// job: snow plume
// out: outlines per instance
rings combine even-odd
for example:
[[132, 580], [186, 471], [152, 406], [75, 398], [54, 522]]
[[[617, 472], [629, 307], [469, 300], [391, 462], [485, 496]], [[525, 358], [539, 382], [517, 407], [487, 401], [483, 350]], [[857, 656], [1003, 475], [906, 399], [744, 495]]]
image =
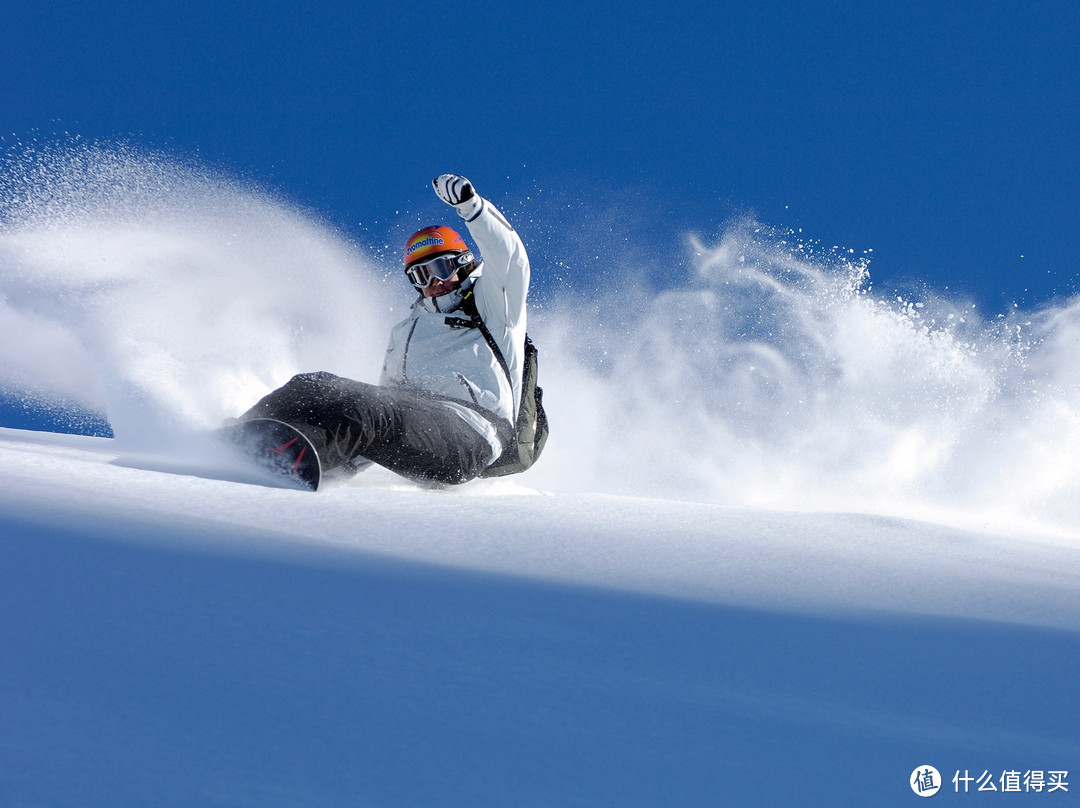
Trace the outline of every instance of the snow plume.
[[618, 291], [581, 309], [563, 306], [543, 323], [545, 389], [554, 424], [547, 462], [533, 473], [547, 484], [578, 487], [775, 508], [855, 510], [997, 525], [1039, 521], [1072, 530], [1080, 523], [1080, 300], [1031, 314], [985, 321], [969, 306], [932, 298], [916, 302], [876, 297], [870, 286], [867, 257], [818, 247], [751, 222], [737, 222], [714, 244], [690, 240], [694, 279], [683, 288], [658, 293]]
[[[872, 291], [866, 257], [830, 250], [744, 220], [733, 224], [714, 242], [694, 239], [670, 265], [690, 264], [692, 278], [663, 292], [627, 286], [588, 296], [565, 294], [539, 264], [529, 329], [541, 348], [541, 379], [553, 431], [544, 458], [521, 482], [553, 490], [620, 493], [786, 509], [838, 509], [964, 521], [999, 527], [1019, 522], [1053, 524], [1075, 533], [1080, 523], [1080, 300], [987, 321], [969, 306], [930, 297], [917, 302], [883, 297]], [[9, 153], [0, 181], [0, 385], [64, 403], [77, 400], [106, 414], [118, 438], [144, 449], [156, 437], [203, 429], [239, 412], [296, 372], [322, 369], [369, 381], [376, 379], [388, 329], [412, 299], [395, 266], [385, 269], [322, 223], [259, 190], [173, 158], [132, 148], [75, 143], [43, 148], [22, 147]], [[635, 277], [603, 266], [609, 280]]]
[[384, 348], [387, 304], [381, 299], [381, 284], [369, 261], [324, 225], [258, 190], [171, 157], [121, 145], [99, 145], [77, 141], [40, 147], [20, 146], [8, 153], [0, 183], [0, 386], [56, 401], [77, 398], [91, 408], [106, 412], [117, 437], [141, 445], [177, 431], [205, 428], [239, 412], [299, 370], [316, 366], [351, 375], [370, 375]]

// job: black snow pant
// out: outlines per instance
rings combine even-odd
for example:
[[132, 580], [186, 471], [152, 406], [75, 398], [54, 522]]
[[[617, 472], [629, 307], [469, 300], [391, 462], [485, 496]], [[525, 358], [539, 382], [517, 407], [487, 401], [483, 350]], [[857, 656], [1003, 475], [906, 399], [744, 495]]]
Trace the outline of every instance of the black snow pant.
[[479, 433], [437, 399], [410, 390], [372, 385], [323, 372], [296, 375], [288, 383], [266, 396], [242, 416], [241, 420], [263, 417], [274, 418], [292, 424], [309, 438], [319, 454], [324, 474], [355, 469], [354, 461], [364, 458], [411, 479], [453, 484], [466, 482], [478, 476], [492, 460], [492, 447]]

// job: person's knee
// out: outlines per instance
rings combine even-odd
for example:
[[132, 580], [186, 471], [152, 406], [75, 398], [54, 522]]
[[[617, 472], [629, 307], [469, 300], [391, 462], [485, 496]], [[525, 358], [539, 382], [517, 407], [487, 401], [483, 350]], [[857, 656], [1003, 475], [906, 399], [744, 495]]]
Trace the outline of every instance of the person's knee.
[[317, 371], [294, 375], [287, 384], [287, 386], [326, 387], [336, 382], [340, 378], [333, 374], [325, 371]]

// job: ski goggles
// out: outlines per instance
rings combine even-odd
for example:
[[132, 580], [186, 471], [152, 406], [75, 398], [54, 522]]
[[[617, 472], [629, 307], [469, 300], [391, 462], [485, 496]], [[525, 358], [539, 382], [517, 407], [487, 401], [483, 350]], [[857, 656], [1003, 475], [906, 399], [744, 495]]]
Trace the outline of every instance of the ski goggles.
[[434, 280], [447, 281], [456, 273], [473, 264], [474, 258], [472, 251], [468, 251], [463, 253], [445, 254], [405, 267], [405, 273], [413, 285], [420, 289], [427, 288]]

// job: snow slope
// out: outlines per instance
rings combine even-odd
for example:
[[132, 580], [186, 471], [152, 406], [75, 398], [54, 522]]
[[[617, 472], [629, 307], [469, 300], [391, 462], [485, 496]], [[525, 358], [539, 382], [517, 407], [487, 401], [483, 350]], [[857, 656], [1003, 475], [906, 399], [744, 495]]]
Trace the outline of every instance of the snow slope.
[[[199, 447], [214, 461], [201, 469], [196, 460], [124, 454], [107, 439], [0, 430], [0, 443], [10, 475], [0, 496], [4, 511], [47, 524], [133, 524], [123, 535], [138, 535], [153, 523], [189, 533], [210, 549], [235, 545], [237, 534], [276, 537], [290, 547], [343, 550], [443, 566], [744, 607], [838, 613], [875, 611], [982, 619], [1066, 629], [1080, 628], [1080, 545], [1068, 539], [979, 533], [889, 517], [830, 513], [790, 513], [600, 494], [545, 493], [508, 480], [480, 481], [460, 489], [422, 490], [378, 469], [346, 483], [330, 483], [314, 497], [268, 487], [210, 442]], [[97, 532], [112, 536], [112, 527]]]
[[0, 431], [0, 714], [0, 788], [6, 805], [890, 805], [914, 798], [906, 778], [926, 762], [941, 770], [1068, 770], [1078, 758], [1076, 678], [1080, 647], [1080, 549], [1070, 542], [975, 533], [894, 518], [766, 511], [605, 495], [550, 494], [499, 481], [451, 491], [428, 491], [373, 476], [311, 494], [246, 483], [220, 466], [198, 476], [158, 470], [168, 463], [119, 455], [110, 440], [7, 430]]
[[[918, 800], [907, 783], [915, 766], [935, 765], [948, 781], [938, 799], [956, 799], [951, 774], [1078, 770], [1076, 677], [1080, 670], [1080, 365], [1078, 301], [987, 320], [959, 302], [882, 300], [869, 288], [864, 260], [738, 222], [712, 244], [691, 239], [685, 277], [582, 296], [537, 270], [531, 318], [554, 433], [541, 463], [524, 477], [439, 490], [416, 487], [377, 470], [312, 494], [266, 487], [204, 435], [299, 370], [324, 369], [368, 380], [377, 372], [387, 327], [407, 304], [398, 269], [281, 202], [200, 168], [123, 147], [73, 145], [9, 158], [0, 186], [0, 412], [51, 413], [77, 432], [107, 419], [115, 439], [0, 428], [0, 806], [187, 805], [893, 805]], [[1010, 802], [1072, 804], [1080, 784], [1066, 792], [999, 795]]]

